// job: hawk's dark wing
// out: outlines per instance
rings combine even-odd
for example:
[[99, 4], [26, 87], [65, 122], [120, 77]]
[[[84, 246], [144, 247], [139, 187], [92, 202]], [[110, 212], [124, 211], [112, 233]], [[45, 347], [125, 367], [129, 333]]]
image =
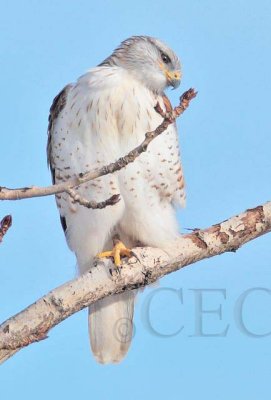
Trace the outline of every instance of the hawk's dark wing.
[[[65, 106], [66, 104], [67, 95], [72, 85], [68, 85], [63, 88], [63, 89], [54, 99], [52, 104], [50, 108], [50, 111], [48, 119], [48, 130], [47, 153], [47, 162], [51, 172], [52, 180], [53, 184], [55, 184], [55, 170], [53, 166], [52, 158], [51, 145], [52, 145], [51, 140], [52, 130], [55, 122], [58, 116]], [[65, 232], [67, 227], [65, 218], [64, 217], [60, 215], [61, 224], [64, 231]]]

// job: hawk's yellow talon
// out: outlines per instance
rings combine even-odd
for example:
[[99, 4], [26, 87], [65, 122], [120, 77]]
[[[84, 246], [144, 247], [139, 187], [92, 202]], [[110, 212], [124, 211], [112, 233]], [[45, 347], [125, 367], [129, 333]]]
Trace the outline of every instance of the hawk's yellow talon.
[[125, 256], [129, 258], [133, 256], [131, 255], [133, 255], [131, 250], [126, 248], [121, 252], [121, 255]]
[[98, 253], [96, 257], [99, 258], [104, 258], [113, 257], [115, 266], [118, 267], [121, 265], [121, 256], [130, 258], [132, 255], [132, 251], [125, 246], [121, 241], [117, 240], [112, 250], [113, 251], [107, 251], [99, 253]]
[[99, 253], [98, 253], [96, 257], [99, 258], [104, 258], [111, 257], [112, 255], [112, 251], [107, 251]]

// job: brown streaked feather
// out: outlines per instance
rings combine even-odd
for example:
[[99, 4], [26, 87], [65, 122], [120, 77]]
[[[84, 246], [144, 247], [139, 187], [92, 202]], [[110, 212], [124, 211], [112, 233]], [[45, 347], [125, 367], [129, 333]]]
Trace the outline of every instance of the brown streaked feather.
[[72, 86], [71, 84], [65, 86], [61, 92], [55, 97], [52, 104], [50, 108], [50, 111], [48, 119], [48, 127], [47, 156], [47, 162], [51, 172], [52, 178], [53, 183], [55, 183], [55, 176], [54, 169], [52, 165], [51, 150], [51, 139], [52, 129], [55, 121], [58, 116], [65, 106], [68, 92]]
[[[53, 184], [55, 184], [55, 169], [53, 168], [51, 148], [51, 140], [52, 130], [55, 122], [60, 113], [66, 105], [66, 101], [68, 92], [72, 86], [73, 85], [68, 85], [63, 88], [63, 89], [54, 99], [52, 104], [50, 108], [50, 111], [48, 119], [48, 127], [47, 156], [47, 162], [51, 172], [52, 180]], [[64, 217], [60, 215], [60, 220], [64, 233], [66, 232], [67, 226], [65, 217]]]
[[[180, 191], [180, 194], [181, 200], [182, 198], [184, 203], [186, 198], [185, 189], [185, 182], [182, 168], [181, 161], [179, 158], [173, 165], [175, 166], [176, 165], [177, 167], [174, 173], [177, 175], [177, 186], [176, 190]], [[164, 92], [162, 96], [166, 112], [170, 112], [174, 109], [173, 108], [169, 99], [166, 95]], [[173, 147], [174, 146], [169, 146], [168, 148], [170, 151]], [[170, 156], [174, 156], [174, 152], [172, 152]], [[169, 197], [167, 193], [166, 195], [164, 196]], [[172, 170], [174, 169], [170, 168], [168, 169], [174, 171]], [[165, 160], [161, 160], [162, 163]]]

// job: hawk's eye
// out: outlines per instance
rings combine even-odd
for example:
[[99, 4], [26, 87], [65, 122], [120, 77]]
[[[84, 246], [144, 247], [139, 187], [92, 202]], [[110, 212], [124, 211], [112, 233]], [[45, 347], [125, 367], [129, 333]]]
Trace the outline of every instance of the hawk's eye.
[[161, 53], [161, 57], [164, 63], [167, 64], [171, 63], [171, 61], [169, 57], [169, 56], [164, 53]]

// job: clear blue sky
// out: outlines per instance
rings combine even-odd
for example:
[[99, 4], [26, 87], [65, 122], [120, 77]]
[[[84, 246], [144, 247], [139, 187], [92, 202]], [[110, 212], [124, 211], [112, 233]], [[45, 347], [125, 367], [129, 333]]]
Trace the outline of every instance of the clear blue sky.
[[[187, 208], [179, 213], [180, 228], [205, 227], [270, 199], [271, 149], [270, 123], [271, 19], [271, 2], [267, 0], [254, 1], [250, 0], [137, 1], [32, 1], [2, 1], [0, 21], [0, 78], [1, 158], [0, 185], [12, 187], [35, 184], [46, 185], [50, 183], [45, 153], [48, 110], [53, 98], [63, 86], [105, 58], [121, 40], [135, 34], [147, 34], [161, 38], [173, 48], [182, 60], [184, 76], [180, 92], [168, 92], [174, 103], [182, 91], [192, 86], [199, 91], [198, 97], [178, 123], [187, 185]], [[239, 400], [269, 399], [270, 393], [271, 335], [256, 338], [247, 335], [238, 324], [238, 298], [252, 288], [270, 288], [271, 263], [270, 236], [265, 236], [247, 245], [235, 254], [228, 254], [196, 264], [167, 277], [160, 282], [160, 288], [183, 290], [183, 306], [173, 290], [156, 291], [151, 303], [150, 314], [152, 327], [161, 334], [155, 336], [144, 320], [144, 312], [151, 289], [145, 290], [138, 300], [135, 321], [136, 331], [131, 350], [123, 363], [117, 366], [101, 366], [96, 364], [89, 351], [87, 332], [87, 315], [85, 309], [51, 331], [48, 339], [24, 349], [0, 368], [1, 397], [9, 399], [100, 399], [178, 399]], [[4, 320], [22, 309], [50, 290], [72, 278], [75, 272], [75, 259], [66, 247], [53, 197], [15, 202], [1, 203], [0, 216], [12, 213], [14, 222], [0, 249], [0, 319]], [[271, 330], [271, 297], [268, 292], [254, 290], [248, 294], [244, 306], [244, 323], [248, 330], [260, 335]], [[226, 336], [200, 336], [199, 289], [224, 289], [204, 293], [202, 308], [212, 310], [222, 307], [222, 317], [215, 313], [203, 314], [202, 321], [204, 334], [222, 333], [229, 324]], [[183, 324], [185, 329], [173, 337], [160, 336], [176, 331]]]

